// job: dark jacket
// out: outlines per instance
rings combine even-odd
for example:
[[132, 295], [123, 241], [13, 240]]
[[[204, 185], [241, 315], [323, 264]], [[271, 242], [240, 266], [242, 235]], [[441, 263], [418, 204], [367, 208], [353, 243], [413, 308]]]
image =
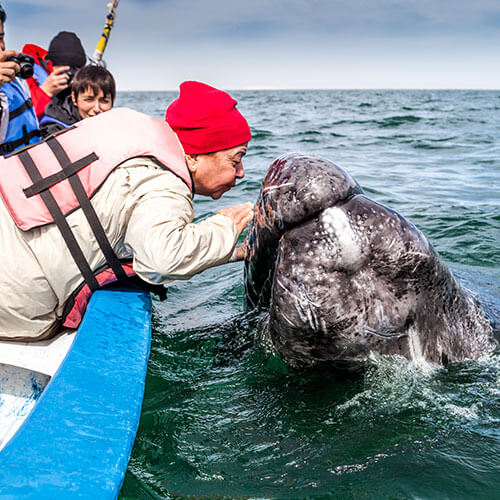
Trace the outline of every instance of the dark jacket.
[[71, 90], [69, 87], [54, 95], [45, 110], [45, 114], [40, 120], [40, 128], [42, 139], [53, 133], [65, 129], [76, 122], [82, 120], [75, 105], [73, 104], [71, 96]]

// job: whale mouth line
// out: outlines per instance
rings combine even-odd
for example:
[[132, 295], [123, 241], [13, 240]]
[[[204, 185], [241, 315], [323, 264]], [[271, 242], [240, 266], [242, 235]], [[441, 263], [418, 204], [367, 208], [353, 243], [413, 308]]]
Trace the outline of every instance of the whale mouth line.
[[375, 336], [388, 339], [392, 339], [408, 337], [408, 333], [398, 333], [396, 329], [388, 327], [389, 328], [384, 328], [380, 330], [376, 330], [371, 328], [364, 328], [364, 332]]

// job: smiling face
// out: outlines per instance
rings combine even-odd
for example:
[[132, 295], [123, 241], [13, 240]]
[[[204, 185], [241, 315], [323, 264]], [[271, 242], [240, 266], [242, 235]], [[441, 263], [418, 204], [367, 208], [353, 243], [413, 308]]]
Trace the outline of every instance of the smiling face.
[[244, 171], [242, 163], [242, 159], [247, 150], [247, 143], [238, 146], [208, 154], [186, 155], [186, 161], [193, 178], [195, 193], [200, 195], [209, 196], [214, 199], [218, 199], [227, 191], [235, 186], [236, 180], [244, 177]]
[[73, 91], [72, 96], [73, 104], [77, 107], [79, 115], [83, 119], [98, 115], [103, 112], [108, 111], [112, 108], [113, 104], [112, 95], [104, 95], [103, 91], [100, 89], [96, 96], [92, 88], [89, 87], [76, 95]]

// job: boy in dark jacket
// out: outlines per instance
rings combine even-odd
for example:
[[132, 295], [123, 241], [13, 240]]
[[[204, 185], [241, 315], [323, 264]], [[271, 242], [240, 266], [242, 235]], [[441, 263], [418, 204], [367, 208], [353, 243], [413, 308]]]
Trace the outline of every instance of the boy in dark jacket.
[[90, 65], [84, 67], [77, 71], [69, 87], [57, 93], [46, 107], [45, 114], [40, 121], [40, 127], [42, 139], [53, 133], [64, 129], [76, 122], [111, 109], [114, 103], [116, 92], [115, 82], [113, 76], [108, 70], [100, 66]]

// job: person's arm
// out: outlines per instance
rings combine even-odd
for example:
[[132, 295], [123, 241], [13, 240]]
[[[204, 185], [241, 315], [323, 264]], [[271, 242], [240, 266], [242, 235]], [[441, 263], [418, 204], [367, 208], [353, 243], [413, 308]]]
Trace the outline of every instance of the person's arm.
[[[232, 219], [236, 226], [239, 234], [243, 231], [252, 220], [254, 211], [254, 205], [249, 202], [237, 205], [218, 210], [217, 214], [224, 215]], [[248, 236], [241, 246], [235, 248], [230, 261], [239, 261], [245, 258], [248, 241]]]
[[[236, 215], [228, 216], [220, 213], [196, 223], [192, 223], [194, 214], [191, 197], [188, 189], [182, 181], [169, 172], [157, 172], [150, 179], [140, 185], [135, 192], [137, 199], [130, 216], [125, 237], [125, 245], [132, 251], [134, 271], [142, 278], [151, 283], [164, 283], [176, 279], [187, 279], [208, 268], [225, 263], [230, 260], [239, 235], [243, 227], [243, 220], [248, 217], [248, 207]], [[240, 220], [239, 227], [234, 223], [233, 216]]]
[[69, 76], [67, 73], [69, 66], [57, 66], [47, 77], [43, 84], [39, 85], [38, 80], [33, 77], [27, 79], [26, 81], [29, 87], [33, 106], [38, 119], [40, 119], [43, 115], [46, 107], [54, 94], [62, 90], [68, 86]]

